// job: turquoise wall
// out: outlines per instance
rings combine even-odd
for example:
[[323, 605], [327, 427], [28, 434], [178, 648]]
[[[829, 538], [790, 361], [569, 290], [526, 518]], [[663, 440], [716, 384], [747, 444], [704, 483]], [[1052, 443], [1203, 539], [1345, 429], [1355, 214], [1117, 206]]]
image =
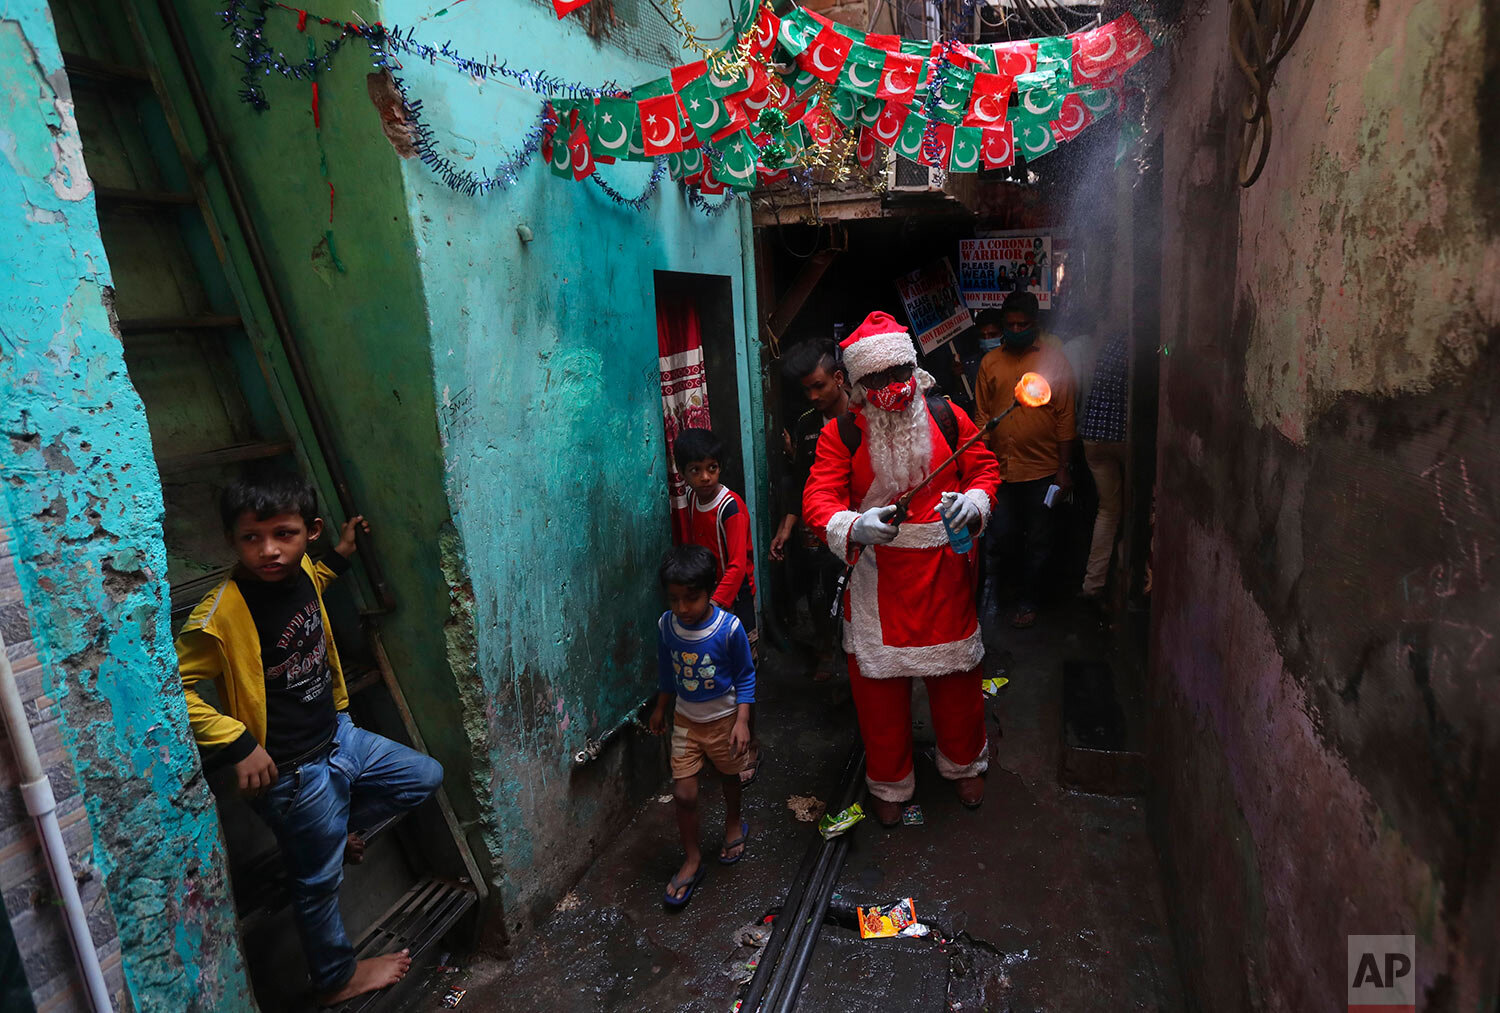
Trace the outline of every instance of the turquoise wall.
[[[663, 609], [654, 573], [669, 536], [657, 354], [653, 271], [673, 271], [728, 276], [740, 322], [748, 318], [751, 270], [741, 239], [749, 217], [736, 211], [711, 220], [688, 206], [678, 185], [667, 181], [644, 212], [616, 206], [592, 183], [555, 178], [539, 157], [510, 189], [479, 197], [454, 194], [414, 158], [403, 163], [408, 208], [415, 230], [429, 319], [448, 496], [462, 548], [452, 544], [451, 577], [473, 611], [474, 639], [449, 644], [454, 651], [471, 652], [477, 684], [467, 688], [465, 724], [474, 753], [475, 792], [488, 802], [487, 836], [503, 867], [501, 886], [512, 928], [545, 913], [629, 811], [618, 775], [572, 773], [572, 753], [643, 700], [654, 685], [654, 621]], [[547, 4], [512, 0], [502, 4], [465, 4], [417, 29], [421, 37], [591, 85], [611, 79], [627, 87], [663, 76], [669, 70], [589, 38], [576, 15], [560, 22]], [[536, 96], [501, 81], [478, 83], [447, 67], [409, 61], [402, 75], [447, 156], [481, 172], [508, 158], [540, 109]], [[764, 457], [754, 416], [744, 323], [736, 327], [747, 477], [760, 474]], [[648, 164], [603, 166], [601, 173], [621, 194], [636, 196], [649, 176]], [[427, 0], [393, 0], [381, 6], [385, 24], [406, 25], [432, 10]], [[684, 4], [689, 18], [705, 28], [718, 25], [727, 8], [704, 1]], [[599, 767], [618, 774], [622, 760], [606, 753]], [[759, 482], [749, 481], [752, 511]]]
[[95, 832], [95, 855], [119, 930], [126, 980], [140, 1008], [150, 1010], [252, 1010], [235, 935], [216, 814], [190, 737], [168, 622], [161, 492], [144, 411], [126, 375], [119, 339], [109, 325], [110, 278], [55, 34], [43, 0], [12, 0], [0, 22], [0, 322], [0, 421], [6, 435], [0, 502], [15, 539], [20, 581], [38, 649]]

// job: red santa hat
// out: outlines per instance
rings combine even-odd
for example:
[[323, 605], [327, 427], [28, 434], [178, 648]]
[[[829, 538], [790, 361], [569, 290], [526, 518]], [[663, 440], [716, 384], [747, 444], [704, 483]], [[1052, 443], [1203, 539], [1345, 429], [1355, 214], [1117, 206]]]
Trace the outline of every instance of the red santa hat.
[[855, 383], [865, 376], [899, 365], [917, 366], [916, 352], [910, 336], [892, 316], [882, 311], [874, 311], [869, 314], [859, 327], [841, 342], [843, 363], [850, 382]]

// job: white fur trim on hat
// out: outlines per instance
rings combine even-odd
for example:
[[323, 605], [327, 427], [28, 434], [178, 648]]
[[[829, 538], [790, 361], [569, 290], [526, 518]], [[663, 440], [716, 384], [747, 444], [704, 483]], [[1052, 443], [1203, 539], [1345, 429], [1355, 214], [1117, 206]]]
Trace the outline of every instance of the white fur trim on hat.
[[903, 330], [889, 333], [866, 335], [842, 349], [843, 362], [850, 382], [855, 383], [870, 374], [898, 365], [917, 365], [916, 350], [909, 334]]

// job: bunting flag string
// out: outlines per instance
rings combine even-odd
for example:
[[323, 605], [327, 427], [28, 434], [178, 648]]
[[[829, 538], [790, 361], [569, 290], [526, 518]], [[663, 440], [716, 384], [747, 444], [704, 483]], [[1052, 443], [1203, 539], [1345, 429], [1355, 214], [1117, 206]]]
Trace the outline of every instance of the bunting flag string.
[[[488, 56], [478, 57], [420, 39], [413, 29], [314, 18], [339, 32], [303, 61], [292, 61], [265, 41], [266, 12], [274, 7], [294, 13], [305, 28], [308, 12], [266, 0], [227, 0], [223, 18], [246, 67], [241, 97], [258, 109], [267, 108], [260, 81], [273, 72], [298, 80], [325, 71], [350, 37], [365, 40], [377, 65], [399, 75], [406, 59], [446, 65], [479, 81], [497, 80], [547, 99], [547, 109], [508, 159], [490, 175], [462, 169], [438, 151], [421, 109], [397, 77], [422, 160], [445, 184], [462, 193], [481, 194], [510, 184], [534, 153], [541, 151], [554, 174], [576, 180], [591, 178], [617, 204], [638, 209], [651, 200], [663, 171], [688, 188], [694, 208], [722, 210], [730, 202], [709, 206], [700, 196], [730, 192], [744, 194], [799, 167], [832, 180], [846, 177], [852, 162], [871, 171], [881, 147], [945, 172], [978, 172], [1044, 156], [1120, 106], [1125, 74], [1152, 50], [1152, 41], [1131, 14], [1068, 36], [979, 44], [944, 38], [935, 42], [862, 32], [795, 5], [778, 17], [768, 0], [743, 0], [731, 41], [712, 50], [682, 15], [681, 0], [668, 0], [676, 26], [699, 59], [635, 87], [584, 85]], [[657, 162], [643, 195], [626, 199], [599, 177], [598, 167], [616, 161]]]

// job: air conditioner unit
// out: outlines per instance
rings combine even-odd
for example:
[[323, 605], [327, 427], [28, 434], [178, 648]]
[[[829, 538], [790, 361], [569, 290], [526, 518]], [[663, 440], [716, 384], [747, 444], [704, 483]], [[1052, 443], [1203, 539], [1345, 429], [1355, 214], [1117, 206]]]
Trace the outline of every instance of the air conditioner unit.
[[890, 192], [938, 192], [942, 190], [942, 178], [941, 171], [921, 164], [913, 160], [891, 153], [887, 167], [887, 187]]

